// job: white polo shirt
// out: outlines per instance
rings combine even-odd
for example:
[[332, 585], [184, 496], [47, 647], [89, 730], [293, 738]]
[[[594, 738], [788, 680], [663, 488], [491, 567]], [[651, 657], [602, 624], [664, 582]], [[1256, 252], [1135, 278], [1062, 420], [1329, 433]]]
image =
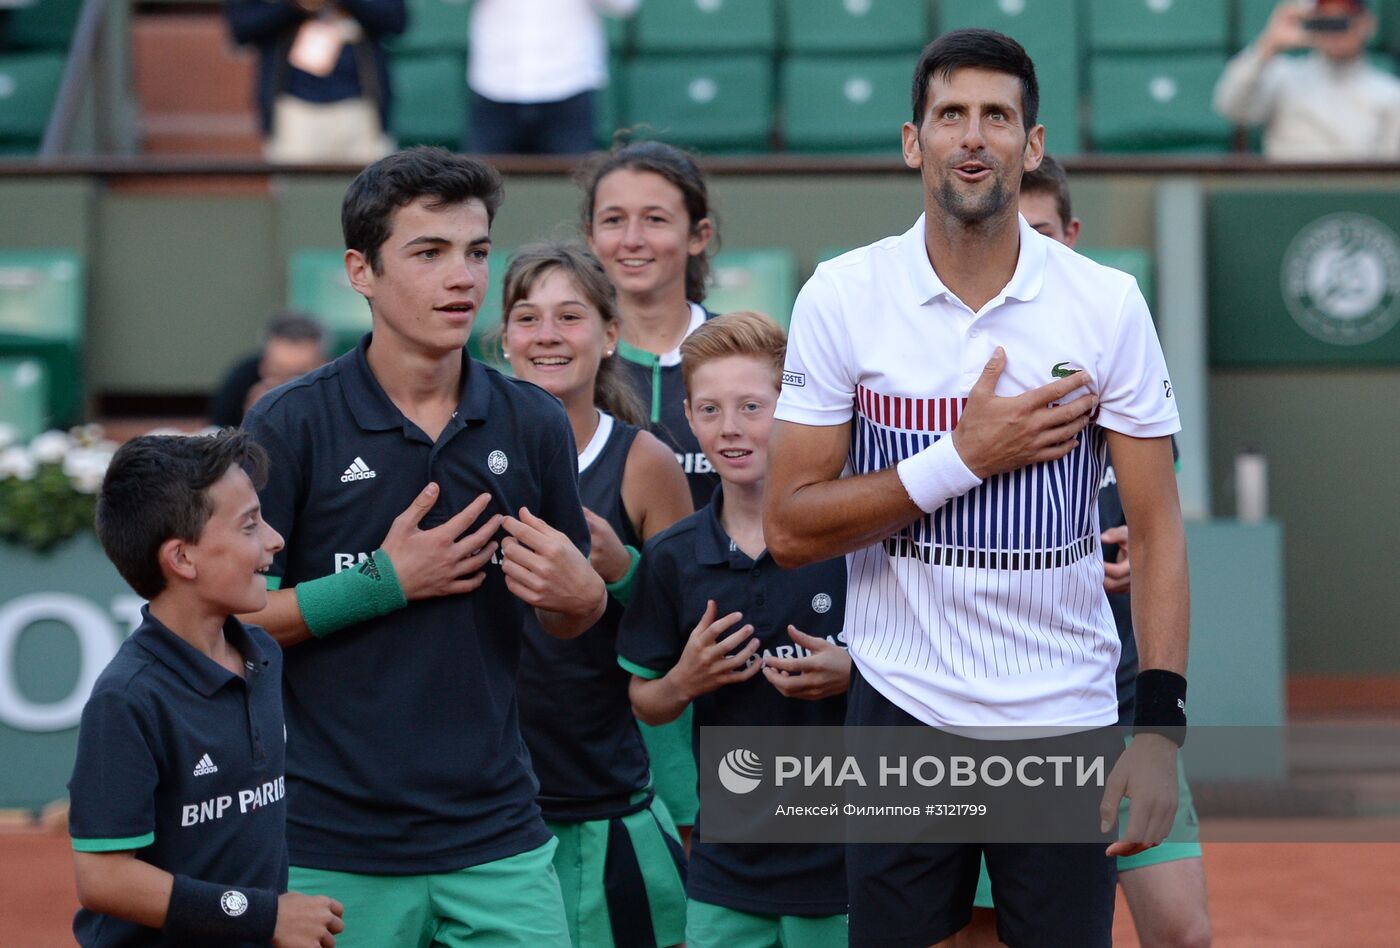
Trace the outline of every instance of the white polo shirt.
[[468, 86], [478, 94], [498, 102], [525, 104], [560, 101], [607, 85], [607, 41], [601, 15], [621, 18], [633, 15], [640, 0], [475, 0], [469, 27]]
[[822, 427], [854, 421], [846, 475], [888, 468], [950, 434], [975, 382], [998, 345], [1008, 354], [996, 394], [1008, 397], [1040, 386], [1073, 368], [1088, 369], [1100, 398], [1099, 417], [1067, 457], [991, 477], [883, 542], [848, 555], [847, 640], [861, 674], [890, 701], [926, 723], [945, 726], [1030, 724], [1092, 727], [1116, 723], [1118, 638], [1104, 591], [1096, 500], [1106, 456], [1106, 428], [1143, 439], [1174, 434], [1180, 427], [1167, 369], [1145, 302], [1132, 276], [1096, 264], [1035, 231], [1020, 217], [1020, 253], [1014, 276], [1000, 294], [974, 313], [945, 287], [927, 258], [922, 215], [910, 230], [819, 265], [795, 301], [777, 419]]

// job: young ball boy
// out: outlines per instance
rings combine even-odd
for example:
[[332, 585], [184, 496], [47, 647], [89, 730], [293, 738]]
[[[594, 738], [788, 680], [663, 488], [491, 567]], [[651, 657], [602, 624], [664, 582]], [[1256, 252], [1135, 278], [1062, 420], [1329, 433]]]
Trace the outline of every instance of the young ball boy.
[[561, 402], [536, 386], [507, 377], [470, 357], [465, 348], [488, 285], [492, 222], [504, 196], [501, 175], [480, 160], [418, 146], [365, 167], [348, 188], [341, 207], [347, 279], [371, 307], [372, 329], [352, 352], [264, 396], [245, 417], [244, 426], [269, 453], [275, 469], [260, 494], [267, 519], [289, 538], [270, 569], [268, 606], [256, 619], [286, 651], [290, 879], [298, 888], [327, 892], [341, 901], [354, 922], [340, 948], [422, 948], [485, 943], [569, 948], [567, 918], [552, 857], [556, 845], [535, 802], [539, 789], [519, 727], [516, 685], [527, 611], [552, 637], [575, 638], [604, 614], [609, 593], [588, 562], [589, 533], [577, 489], [577, 449]]
[[100, 676], [84, 710], [71, 789], [70, 825], [80, 909], [73, 924], [77, 941], [83, 946], [329, 946], [343, 927], [340, 904], [326, 897], [288, 893], [280, 649], [262, 629], [244, 625], [232, 616], [260, 610], [268, 599], [264, 574], [284, 541], [263, 519], [255, 488], [266, 468], [266, 455], [243, 433], [227, 431], [211, 437], [140, 437], [124, 445], [113, 458], [98, 498], [96, 528], [105, 552], [131, 587], [149, 601], [140, 624]]
[[[769, 438], [786, 343], [783, 333], [769, 318], [753, 313], [737, 313], [709, 320], [681, 345], [687, 417], [703, 451], [720, 477], [720, 487], [708, 505], [651, 539], [642, 558], [632, 598], [618, 634], [619, 662], [633, 674], [630, 693], [636, 715], [652, 726], [670, 722], [693, 702], [695, 725], [842, 725], [851, 665], [843, 646], [845, 565], [839, 558], [792, 570], [780, 569], [767, 553], [760, 519]], [[808, 948], [847, 945], [844, 853], [837, 843], [773, 846], [707, 843], [700, 813], [695, 823], [689, 866], [686, 941], [693, 948], [738, 944], [799, 945]]]

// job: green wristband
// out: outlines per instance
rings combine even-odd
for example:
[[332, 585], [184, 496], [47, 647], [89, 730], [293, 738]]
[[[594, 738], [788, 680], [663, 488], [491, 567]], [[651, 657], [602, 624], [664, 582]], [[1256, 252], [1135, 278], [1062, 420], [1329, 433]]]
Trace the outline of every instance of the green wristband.
[[630, 545], [625, 546], [630, 558], [630, 564], [623, 577], [613, 583], [606, 583], [607, 593], [624, 606], [628, 604], [641, 555], [639, 551]]
[[382, 547], [354, 567], [318, 579], [300, 583], [294, 589], [302, 617], [313, 636], [321, 638], [346, 627], [393, 612], [408, 604], [391, 561]]

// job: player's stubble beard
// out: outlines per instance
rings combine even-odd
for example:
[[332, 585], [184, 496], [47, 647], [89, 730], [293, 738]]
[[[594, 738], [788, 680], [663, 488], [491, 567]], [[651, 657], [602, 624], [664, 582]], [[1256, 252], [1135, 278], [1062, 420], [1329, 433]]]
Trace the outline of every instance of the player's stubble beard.
[[[944, 213], [966, 226], [976, 226], [1001, 216], [1007, 209], [1016, 193], [1008, 188], [1002, 166], [985, 152], [972, 156], [963, 156], [953, 161], [942, 170], [937, 187], [932, 190], [934, 201]], [[969, 193], [959, 190], [953, 169], [958, 165], [970, 160], [975, 160], [989, 168], [992, 173], [992, 187], [980, 193]]]

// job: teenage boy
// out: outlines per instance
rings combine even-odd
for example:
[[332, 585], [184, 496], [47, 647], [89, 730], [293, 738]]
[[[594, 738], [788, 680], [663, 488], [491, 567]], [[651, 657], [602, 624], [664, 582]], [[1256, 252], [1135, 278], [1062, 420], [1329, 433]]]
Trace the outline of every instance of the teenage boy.
[[[850, 724], [960, 728], [1027, 724], [1079, 731], [1114, 754], [1118, 638], [1105, 596], [1095, 501], [1107, 449], [1111, 447], [1126, 517], [1132, 524], [1140, 657], [1135, 725], [1142, 730], [1109, 773], [1099, 816], [1111, 826], [1127, 783], [1131, 817], [1122, 838], [1110, 844], [997, 844], [984, 847], [1003, 939], [1013, 944], [1110, 944], [1116, 856], [1142, 851], [1165, 839], [1175, 813], [1175, 746], [1185, 719], [1188, 596], [1185, 546], [1169, 436], [1180, 429], [1172, 388], [1145, 301], [1130, 276], [1096, 265], [1032, 230], [1017, 214], [1018, 185], [1044, 154], [1034, 65], [1019, 43], [991, 30], [958, 30], [926, 46], [914, 73], [912, 118], [902, 126], [904, 162], [922, 175], [924, 212], [908, 231], [821, 264], [796, 300], [766, 498], [765, 531], [775, 557], [792, 566], [849, 553]], [[929, 944], [951, 936], [970, 920], [981, 845], [911, 843], [848, 847], [851, 937], [859, 945]]]
[[[708, 505], [655, 537], [646, 546], [632, 597], [618, 635], [619, 662], [633, 674], [630, 693], [636, 715], [651, 726], [673, 721], [693, 702], [695, 727], [735, 725], [842, 725], [851, 666], [842, 639], [845, 566], [839, 557], [793, 570], [782, 570], [767, 553], [760, 516], [770, 433], [786, 343], [781, 328], [759, 313], [739, 313], [713, 318], [681, 344], [687, 419], [721, 483]], [[686, 942], [694, 948], [737, 945], [846, 946], [847, 936], [843, 847], [838, 844], [767, 845], [710, 843], [704, 838], [703, 813], [697, 816], [690, 849]]]
[[255, 487], [266, 467], [266, 455], [244, 434], [227, 431], [211, 437], [139, 437], [120, 447], [108, 468], [98, 500], [95, 529], [107, 555], [136, 593], [147, 599], [140, 624], [99, 677], [83, 712], [71, 791], [70, 825], [80, 908], [73, 925], [82, 946], [277, 946], [283, 948], [333, 945], [342, 927], [340, 904], [328, 898], [287, 892], [281, 653], [267, 633], [232, 616], [261, 609], [267, 600], [265, 575], [283, 538], [262, 519]]
[[261, 493], [266, 519], [289, 538], [273, 565], [268, 608], [259, 620], [287, 651], [289, 842], [293, 883], [336, 894], [356, 923], [344, 944], [370, 946], [459, 945], [476, 938], [496, 944], [569, 945], [564, 909], [551, 859], [554, 846], [535, 801], [538, 788], [519, 729], [515, 692], [525, 611], [531, 607], [546, 633], [566, 638], [580, 634], [603, 614], [607, 592], [586, 558], [589, 533], [578, 497], [576, 451], [567, 417], [556, 398], [472, 360], [464, 349], [486, 288], [490, 225], [503, 196], [500, 176], [485, 163], [438, 149], [416, 147], [366, 167], [349, 187], [342, 208], [347, 275], [372, 309], [372, 330], [354, 351], [266, 396], [250, 412], [244, 424], [271, 455], [274, 475]]

